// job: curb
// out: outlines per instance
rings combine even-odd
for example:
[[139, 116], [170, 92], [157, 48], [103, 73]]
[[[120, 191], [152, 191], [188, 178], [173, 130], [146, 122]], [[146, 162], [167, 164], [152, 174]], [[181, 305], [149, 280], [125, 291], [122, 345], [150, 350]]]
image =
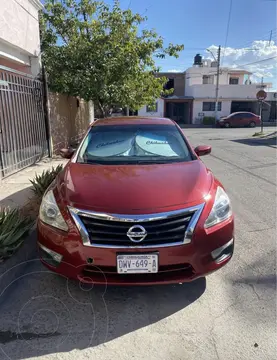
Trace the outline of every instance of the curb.
[[[0, 263], [0, 303], [3, 301], [2, 297], [5, 290], [11, 283], [21, 276], [26, 273], [26, 269], [29, 265], [29, 261], [37, 257], [36, 240], [36, 229], [32, 229], [29, 234], [24, 237], [24, 243], [13, 256], [2, 263]], [[6, 293], [4, 297], [6, 297]]]

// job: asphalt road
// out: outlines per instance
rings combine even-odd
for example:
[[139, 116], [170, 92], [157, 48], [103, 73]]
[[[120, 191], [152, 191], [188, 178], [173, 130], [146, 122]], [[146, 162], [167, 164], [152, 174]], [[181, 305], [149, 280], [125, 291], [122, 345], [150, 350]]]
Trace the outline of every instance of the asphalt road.
[[[231, 262], [221, 270], [192, 284], [136, 288], [82, 288], [78, 284], [46, 271], [36, 259], [21, 266], [22, 273], [0, 296], [0, 359], [71, 359], [122, 359], [211, 360], [216, 359], [233, 360], [272, 360], [276, 358], [276, 139], [256, 140], [251, 139], [252, 129], [184, 129], [192, 145], [212, 144], [212, 154], [203, 158], [206, 164], [224, 184], [230, 195], [236, 217], [236, 239], [235, 254]], [[276, 131], [267, 127], [267, 131]]]

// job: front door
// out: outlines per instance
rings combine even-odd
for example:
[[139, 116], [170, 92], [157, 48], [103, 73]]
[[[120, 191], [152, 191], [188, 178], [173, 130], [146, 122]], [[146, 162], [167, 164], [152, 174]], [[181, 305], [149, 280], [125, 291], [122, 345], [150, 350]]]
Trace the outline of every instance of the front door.
[[168, 102], [166, 105], [166, 116], [175, 121], [178, 123], [183, 123], [185, 122], [185, 118], [184, 114], [185, 112], [185, 108], [184, 103], [172, 102]]

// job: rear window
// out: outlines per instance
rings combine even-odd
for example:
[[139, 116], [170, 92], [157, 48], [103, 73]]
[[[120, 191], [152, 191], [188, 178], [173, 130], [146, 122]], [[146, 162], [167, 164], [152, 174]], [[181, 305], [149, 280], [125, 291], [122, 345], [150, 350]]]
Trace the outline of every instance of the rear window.
[[88, 163], [114, 164], [159, 163], [166, 163], [186, 161], [191, 161], [193, 157], [184, 139], [177, 128], [171, 125], [107, 125], [92, 127], [82, 145], [79, 151], [77, 162]]

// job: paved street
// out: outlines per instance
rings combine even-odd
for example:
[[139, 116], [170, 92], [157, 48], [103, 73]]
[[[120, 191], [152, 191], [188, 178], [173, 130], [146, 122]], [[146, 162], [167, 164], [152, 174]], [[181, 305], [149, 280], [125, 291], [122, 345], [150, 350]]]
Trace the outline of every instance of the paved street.
[[[190, 284], [169, 286], [134, 288], [82, 288], [78, 284], [48, 272], [35, 260], [21, 265], [22, 275], [0, 294], [0, 359], [33, 359], [41, 357], [46, 360], [55, 359], [95, 359], [108, 360], [112, 359], [189, 360], [211, 360], [215, 359], [234, 360], [276, 360], [276, 294], [275, 282], [276, 262], [276, 138], [264, 140], [251, 138], [251, 134], [259, 129], [196, 129], [183, 129], [193, 145], [212, 144], [212, 155], [203, 158], [206, 164], [224, 184], [231, 198], [236, 216], [236, 239], [235, 254], [231, 262], [221, 270], [207, 277]], [[266, 128], [266, 132], [273, 132], [277, 128]]]

